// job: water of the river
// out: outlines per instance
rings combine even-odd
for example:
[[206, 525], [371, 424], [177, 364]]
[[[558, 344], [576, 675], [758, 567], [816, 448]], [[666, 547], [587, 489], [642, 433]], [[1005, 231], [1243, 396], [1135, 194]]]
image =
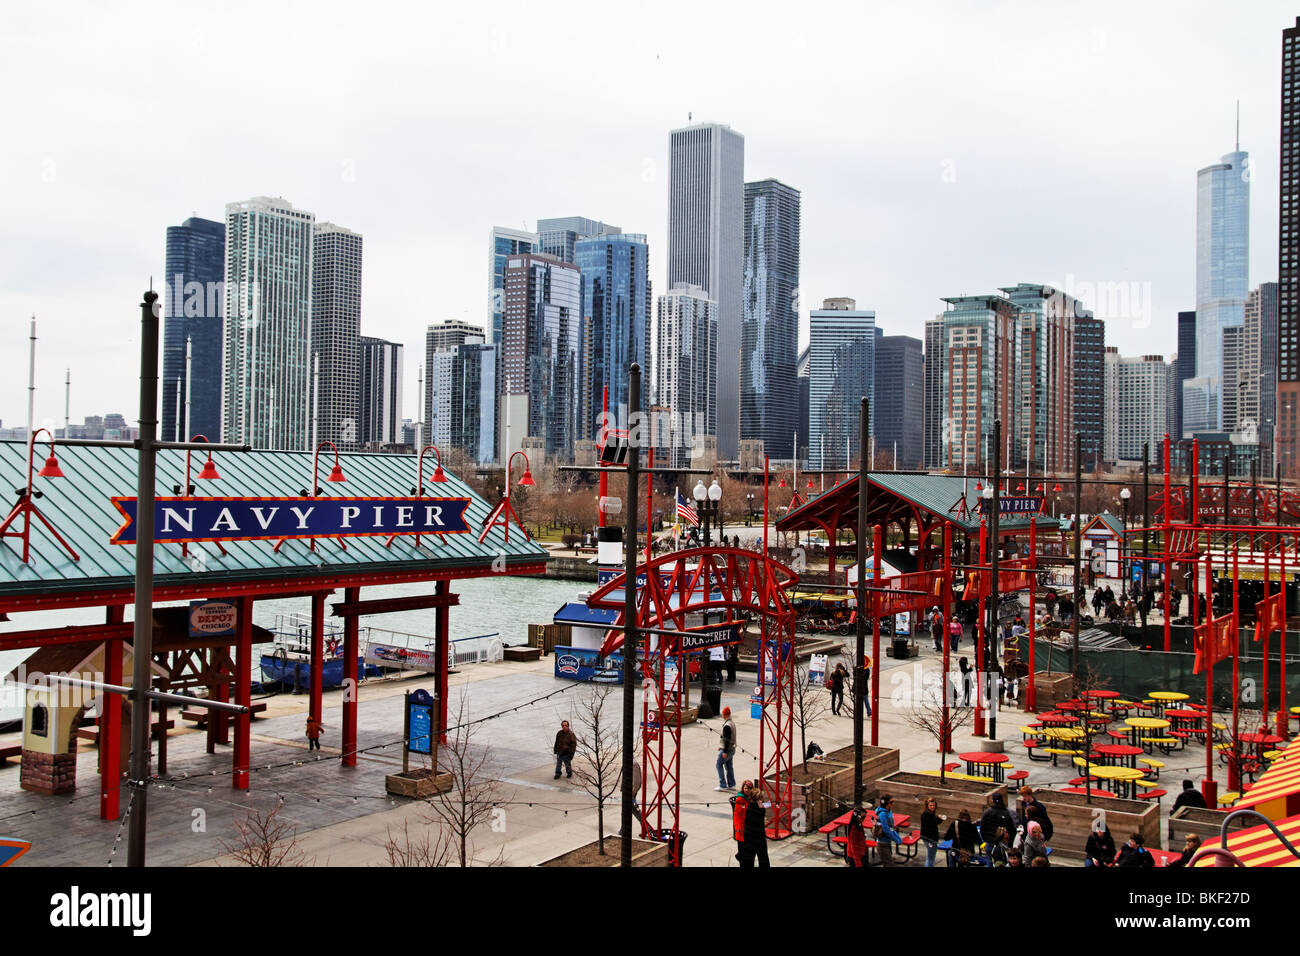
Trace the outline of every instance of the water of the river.
[[[558, 580], [507, 576], [466, 579], [452, 584], [452, 591], [460, 595], [460, 604], [449, 610], [452, 641], [497, 632], [504, 645], [526, 644], [528, 624], [550, 623], [555, 612], [582, 591], [594, 589], [595, 584]], [[12, 615], [10, 623], [0, 623], [0, 632], [104, 622], [103, 608], [75, 609], [26, 612]], [[434, 609], [386, 614], [362, 619], [362, 642], [366, 641], [366, 624], [378, 629], [431, 638], [434, 632]], [[272, 630], [280, 617], [296, 613], [305, 618], [310, 616], [309, 598], [262, 600], [255, 603], [254, 623]], [[432, 584], [423, 583], [362, 589], [363, 600], [432, 593]], [[12, 684], [0, 685], [0, 722], [22, 717], [21, 699]], [[19, 666], [32, 651], [0, 651], [0, 677]], [[326, 603], [342, 600], [341, 590]], [[383, 634], [374, 634], [376, 641], [389, 642]], [[423, 647], [423, 643], [412, 638], [411, 647]], [[260, 673], [254, 668], [253, 680], [260, 680]], [[327, 623], [341, 622], [339, 618], [327, 618]], [[131, 607], [127, 607], [127, 620], [132, 620]]]

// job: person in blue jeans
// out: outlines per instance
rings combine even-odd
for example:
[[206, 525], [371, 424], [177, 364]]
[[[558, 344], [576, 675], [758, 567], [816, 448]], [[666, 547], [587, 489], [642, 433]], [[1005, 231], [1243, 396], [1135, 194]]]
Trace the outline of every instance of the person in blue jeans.
[[934, 867], [938, 846], [940, 841], [939, 824], [947, 818], [938, 813], [937, 802], [936, 798], [927, 798], [924, 805], [924, 810], [921, 816], [920, 835], [927, 848], [926, 868]]
[[736, 729], [731, 717], [731, 711], [729, 707], [723, 707], [722, 714], [724, 721], [720, 737], [720, 744], [716, 761], [716, 766], [719, 782], [716, 790], [721, 791], [734, 790], [736, 786], [733, 765], [733, 759], [736, 746]]

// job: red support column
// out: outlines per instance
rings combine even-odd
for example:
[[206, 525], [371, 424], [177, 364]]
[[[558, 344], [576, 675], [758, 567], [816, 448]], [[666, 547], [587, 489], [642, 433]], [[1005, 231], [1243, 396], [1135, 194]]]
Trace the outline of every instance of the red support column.
[[[440, 741], [445, 744], [447, 740], [445, 730], [447, 726], [448, 702], [448, 674], [451, 664], [449, 629], [449, 607], [442, 605], [435, 610], [435, 645], [438, 658], [437, 686], [440, 736]], [[435, 583], [435, 594], [440, 596], [448, 594], [449, 586], [447, 581], [441, 580]]]
[[943, 739], [941, 743], [941, 750], [945, 755], [952, 750], [952, 737], [950, 723], [950, 691], [951, 669], [950, 652], [951, 642], [948, 629], [952, 622], [955, 609], [954, 581], [951, 564], [952, 542], [952, 522], [945, 522], [943, 529], [943, 569], [945, 585], [945, 594], [943, 611], [944, 629], [942, 636], [943, 660], [943, 671], [941, 689], [943, 704]]
[[1029, 601], [1030, 616], [1028, 626], [1028, 646], [1027, 650], [1028, 682], [1024, 700], [1024, 711], [1029, 712], [1036, 712], [1035, 652], [1036, 630], [1036, 604], [1035, 597], [1038, 584], [1037, 571], [1038, 567], [1037, 552], [1036, 521], [1031, 516], [1030, 523], [1030, 549], [1031, 567], [1034, 572], [1031, 577]]
[[[1214, 733], [1213, 678], [1215, 638], [1213, 632], [1213, 610], [1211, 605], [1205, 617], [1205, 635], [1202, 645], [1203, 657], [1206, 663], [1206, 692], [1205, 696], [1207, 716], [1206, 735], [1206, 774], [1203, 784], [1203, 793], [1207, 806], [1217, 808], [1217, 784], [1214, 778], [1213, 754], [1214, 750], [1213, 741]], [[1205, 557], [1205, 592], [1207, 596], [1213, 594], [1211, 564], [1207, 534], [1207, 545]]]
[[1164, 651], [1168, 653], [1171, 649], [1171, 597], [1170, 593], [1172, 573], [1171, 548], [1172, 507], [1170, 477], [1170, 439], [1167, 433], [1164, 440], [1164, 524], [1162, 536], [1162, 544], [1164, 551], [1164, 563], [1162, 568], [1164, 613]]
[[[986, 537], [986, 528], [982, 516], [981, 521], [976, 563], [981, 567], [976, 573], [977, 589], [977, 618], [973, 631], [975, 663], [975, 706], [972, 723], [972, 735], [981, 738], [986, 733], [982, 703], [982, 694], [983, 654], [986, 604], [984, 594], [984, 584], [985, 576], [983, 564], [987, 550]], [[1080, 613], [1076, 607], [1075, 614]]]
[[[120, 765], [122, 699], [120, 695], [105, 692], [102, 698], [104, 702], [99, 721], [100, 786], [101, 790], [100, 819], [115, 820], [119, 818], [119, 796], [122, 777]], [[123, 641], [119, 639], [105, 640], [104, 683], [121, 685], [123, 677]], [[106, 624], [122, 623], [124, 619], [124, 607], [119, 604], [106, 607]], [[83, 688], [77, 688], [76, 693], [83, 693]]]
[[323, 723], [322, 684], [323, 678], [324, 631], [325, 601], [327, 594], [318, 592], [311, 595], [311, 645], [309, 717], [319, 723]]
[[[254, 602], [251, 597], [240, 597], [237, 604], [234, 689], [235, 703], [244, 706], [249, 706], [251, 701], [251, 689], [253, 606]], [[251, 714], [245, 713], [236, 715], [232, 773], [232, 788], [246, 791], [249, 787], [249, 771], [251, 760]]]
[[1232, 673], [1232, 713], [1230, 727], [1233, 745], [1229, 767], [1228, 789], [1235, 791], [1241, 791], [1240, 767], [1239, 712], [1240, 682], [1239, 673], [1240, 646], [1239, 617], [1239, 570], [1238, 555], [1234, 534], [1233, 567], [1233, 596], [1232, 619], [1233, 636], [1232, 641], [1233, 650]]
[[1282, 604], [1281, 627], [1279, 646], [1280, 671], [1279, 680], [1279, 704], [1277, 712], [1277, 734], [1285, 738], [1289, 736], [1289, 713], [1287, 708], [1286, 691], [1287, 621], [1288, 614], [1287, 577], [1285, 554], [1285, 544], [1279, 535], [1280, 586], [1282, 594]]
[[[879, 691], [880, 667], [880, 613], [873, 613], [872, 652], [873, 664], [871, 674], [871, 686], [869, 691], [872, 703], [871, 728], [871, 745], [875, 747], [879, 746], [879, 716], [880, 712]], [[882, 574], [882, 564], [883, 530], [881, 525], [874, 525], [872, 544], [874, 555], [874, 571], [873, 586], [880, 587]], [[879, 604], [873, 600], [873, 607], [878, 610]], [[859, 575], [863, 574], [863, 569], [858, 568]]]
[[[357, 763], [357, 739], [359, 695], [358, 669], [359, 639], [359, 619], [357, 615], [348, 615], [344, 621], [344, 685], [345, 691], [342, 720], [342, 766], [355, 767]], [[360, 601], [360, 588], [347, 588], [344, 592], [344, 602], [351, 603]]]

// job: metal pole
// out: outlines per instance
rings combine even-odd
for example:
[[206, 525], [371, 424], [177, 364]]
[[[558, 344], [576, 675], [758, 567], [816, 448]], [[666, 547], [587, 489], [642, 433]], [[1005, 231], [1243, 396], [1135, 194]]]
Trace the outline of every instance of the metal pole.
[[137, 528], [133, 646], [130, 777], [132, 800], [129, 806], [128, 867], [145, 866], [147, 800], [150, 771], [150, 701], [146, 692], [150, 690], [152, 654], [152, 630], [155, 468], [156, 463], [159, 313], [158, 294], [151, 290], [145, 293], [141, 305], [141, 345], [139, 435], [140, 441], [137, 483]]
[[1079, 664], [1079, 619], [1082, 612], [1083, 598], [1081, 584], [1081, 522], [1080, 518], [1081, 506], [1082, 433], [1076, 430], [1074, 516], [1073, 523], [1074, 571], [1073, 595], [1074, 611], [1072, 618], [1072, 675], [1077, 685]]
[[860, 460], [858, 484], [858, 507], [856, 545], [857, 574], [856, 585], [856, 651], [853, 673], [855, 692], [853, 724], [854, 758], [854, 806], [862, 804], [864, 791], [863, 770], [863, 743], [865, 698], [869, 691], [866, 685], [864, 662], [866, 650], [866, 592], [865, 583], [866, 539], [869, 485], [865, 456], [861, 453], [869, 447], [869, 431], [870, 399], [861, 397], [859, 424]]
[[[986, 638], [984, 654], [984, 675], [985, 685], [988, 689], [988, 739], [997, 739], [996, 723], [998, 698], [989, 676], [994, 672], [1000, 630], [999, 591], [998, 585], [1000, 545], [999, 531], [1000, 489], [999, 474], [1001, 470], [1000, 462], [993, 477], [993, 493], [990, 519], [991, 595], [991, 612], [992, 626], [990, 634]], [[994, 423], [994, 436], [995, 449], [1001, 449], [1001, 419], [996, 419]]]
[[629, 436], [627, 475], [627, 510], [624, 541], [625, 563], [624, 639], [623, 648], [624, 673], [623, 698], [622, 770], [620, 867], [632, 867], [632, 828], [634, 733], [635, 721], [634, 707], [636, 686], [638, 681], [636, 655], [639, 640], [636, 625], [636, 571], [637, 551], [635, 546], [639, 512], [639, 441], [633, 439], [639, 435], [641, 371], [639, 364], [633, 362], [629, 369], [628, 420]]
[[1141, 570], [1141, 591], [1139, 603], [1144, 642], [1146, 636], [1145, 631], [1147, 624], [1148, 587], [1149, 527], [1150, 523], [1149, 510], [1149, 487], [1150, 469], [1149, 442], [1144, 442], [1143, 447], [1143, 558]]

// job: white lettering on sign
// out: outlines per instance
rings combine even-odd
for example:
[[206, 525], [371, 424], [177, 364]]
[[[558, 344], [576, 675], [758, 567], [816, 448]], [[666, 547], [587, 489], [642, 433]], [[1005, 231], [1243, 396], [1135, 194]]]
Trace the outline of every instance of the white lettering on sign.
[[298, 530], [307, 530], [307, 521], [311, 514], [314, 510], [314, 506], [308, 508], [304, 510], [292, 505], [291, 509], [298, 518]]
[[163, 523], [162, 532], [171, 532], [173, 519], [178, 526], [187, 532], [191, 532], [193, 528], [194, 507], [185, 508], [186, 517], [182, 517], [178, 511], [170, 507], [163, 507]]
[[413, 522], [412, 518], [413, 506], [397, 506], [397, 516], [396, 527], [413, 527]]
[[382, 512], [384, 508], [381, 506], [374, 506], [374, 519], [373, 524], [376, 529], [382, 528], [383, 524]]
[[443, 526], [444, 522], [441, 518], [442, 507], [438, 506], [432, 506], [426, 505], [426, 513], [425, 526], [434, 525]]
[[268, 530], [271, 522], [276, 514], [280, 509], [277, 507], [269, 509], [269, 513], [264, 516], [262, 507], [255, 507], [251, 509], [262, 530]]
[[213, 532], [224, 530], [238, 532], [240, 529], [231, 512], [228, 507], [223, 507], [219, 513], [210, 530]]
[[360, 515], [360, 508], [354, 507], [346, 506], [342, 508], [342, 520], [341, 527], [346, 528], [351, 527], [351, 520]]

